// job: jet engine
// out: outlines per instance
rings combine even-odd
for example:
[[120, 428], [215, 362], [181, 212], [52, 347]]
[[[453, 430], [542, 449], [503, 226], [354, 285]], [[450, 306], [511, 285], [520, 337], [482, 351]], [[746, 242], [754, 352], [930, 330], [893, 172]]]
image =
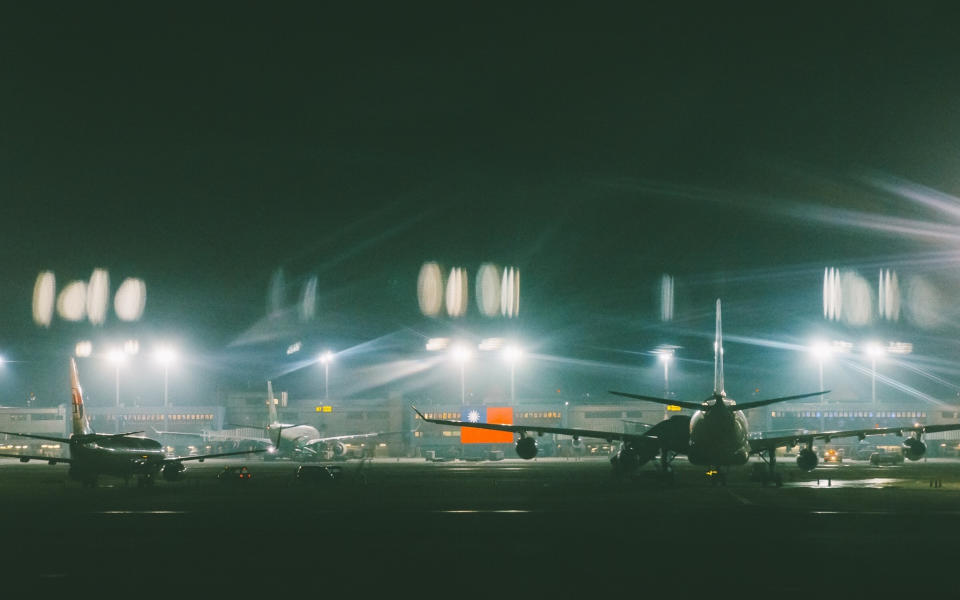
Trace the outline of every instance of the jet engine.
[[918, 460], [924, 456], [926, 451], [926, 446], [920, 439], [914, 438], [909, 438], [903, 442], [903, 453], [906, 458], [912, 461]]
[[347, 450], [345, 445], [340, 442], [334, 442], [329, 446], [335, 458], [343, 458], [346, 454]]
[[640, 448], [633, 442], [626, 441], [622, 443], [620, 448], [616, 454], [609, 459], [616, 472], [623, 474], [631, 474], [644, 464], [654, 457], [656, 453], [644, 452], [642, 453]]
[[810, 448], [804, 448], [799, 451], [796, 461], [799, 468], [804, 471], [811, 471], [818, 465], [818, 458], [816, 453]]
[[183, 475], [186, 470], [186, 466], [181, 462], [172, 462], [165, 465], [162, 470], [162, 475], [165, 480], [170, 481], [177, 481], [182, 479]]
[[538, 452], [538, 445], [536, 439], [532, 437], [521, 437], [516, 444], [516, 451], [519, 457], [529, 460], [534, 458]]

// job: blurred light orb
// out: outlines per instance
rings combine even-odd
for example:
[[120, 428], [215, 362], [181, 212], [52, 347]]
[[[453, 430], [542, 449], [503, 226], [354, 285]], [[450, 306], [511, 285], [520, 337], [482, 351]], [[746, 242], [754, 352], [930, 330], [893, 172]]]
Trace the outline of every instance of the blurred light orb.
[[118, 318], [124, 321], [134, 321], [139, 320], [142, 316], [144, 311], [146, 298], [146, 288], [145, 284], [141, 279], [135, 278], [127, 278], [121, 284], [117, 290], [114, 300], [114, 309]]
[[318, 281], [316, 276], [311, 276], [307, 281], [304, 286], [299, 307], [300, 311], [300, 317], [301, 321], [310, 321], [316, 316], [317, 292]]
[[33, 318], [36, 324], [43, 327], [49, 327], [52, 322], [55, 304], [56, 294], [56, 286], [54, 273], [50, 271], [42, 271], [38, 276], [35, 283], [33, 295]]
[[124, 344], [124, 352], [129, 355], [134, 355], [138, 354], [139, 350], [139, 342], [134, 339], [129, 339]]
[[833, 321], [841, 319], [842, 303], [842, 294], [841, 277], [839, 269], [833, 268], [826, 268], [824, 273], [823, 294], [823, 318]]
[[520, 271], [514, 267], [504, 268], [501, 286], [501, 315], [510, 318], [518, 316], [519, 312], [520, 286]]
[[283, 309], [286, 292], [286, 288], [284, 272], [282, 268], [277, 268], [272, 275], [270, 286], [268, 291], [267, 306], [267, 312], [268, 316], [274, 317], [280, 314]]
[[660, 317], [661, 321], [668, 322], [673, 320], [674, 306], [674, 279], [671, 275], [663, 274], [661, 278], [661, 312]]
[[75, 356], [83, 358], [91, 356], [93, 347], [91, 341], [85, 340], [78, 342], [75, 346]]
[[901, 300], [898, 279], [896, 272], [888, 269], [881, 269], [879, 274], [878, 287], [878, 314], [881, 319], [892, 321], [898, 321], [899, 319]]
[[945, 308], [946, 304], [941, 293], [933, 283], [921, 276], [914, 276], [908, 282], [905, 296], [906, 300], [904, 310], [906, 318], [915, 325], [924, 329], [933, 329], [946, 323], [945, 314]]
[[426, 262], [421, 267], [418, 279], [417, 289], [418, 293], [418, 301], [422, 315], [433, 317], [438, 315], [443, 305], [444, 298], [443, 293], [444, 288], [442, 272], [440, 266], [435, 262]]
[[483, 263], [480, 268], [477, 275], [476, 286], [477, 306], [483, 316], [490, 317], [494, 317], [498, 314], [501, 300], [500, 279], [500, 271], [499, 267], [491, 263]]
[[95, 325], [102, 325], [105, 321], [109, 303], [109, 276], [107, 270], [100, 268], [96, 268], [93, 272], [88, 283], [87, 288], [86, 306], [87, 316], [90, 322]]
[[854, 326], [862, 326], [870, 323], [873, 312], [872, 293], [869, 283], [861, 276], [853, 271], [846, 271], [841, 274], [842, 318], [848, 324]]
[[60, 293], [57, 300], [57, 312], [61, 318], [68, 321], [77, 322], [84, 319], [86, 311], [86, 282], [80, 281], [73, 281], [66, 286]]
[[286, 350], [286, 355], [291, 355], [295, 353], [300, 351], [302, 347], [302, 342], [298, 341], [289, 346]]
[[446, 308], [448, 316], [453, 317], [460, 317], [466, 314], [468, 303], [468, 276], [466, 270], [461, 267], [455, 267], [451, 269], [447, 282], [446, 289]]

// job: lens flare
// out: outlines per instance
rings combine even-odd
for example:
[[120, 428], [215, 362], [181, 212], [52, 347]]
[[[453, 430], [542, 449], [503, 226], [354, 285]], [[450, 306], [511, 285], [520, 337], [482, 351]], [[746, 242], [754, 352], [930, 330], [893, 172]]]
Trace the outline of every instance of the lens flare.
[[43, 327], [49, 327], [52, 321], [55, 303], [56, 289], [54, 272], [48, 271], [44, 271], [39, 274], [36, 280], [33, 295], [33, 318], [36, 324]]
[[436, 262], [427, 262], [422, 265], [418, 278], [418, 300], [421, 312], [426, 316], [434, 317], [438, 315], [443, 305], [443, 280], [441, 268]]
[[84, 319], [86, 310], [86, 283], [82, 281], [73, 281], [64, 288], [59, 295], [57, 301], [57, 311], [60, 317], [68, 321], [77, 322]]
[[118, 289], [114, 298], [114, 309], [117, 317], [124, 321], [135, 321], [140, 319], [144, 311], [146, 298], [146, 287], [144, 282], [137, 278], [127, 278], [121, 284]]
[[497, 315], [500, 307], [500, 272], [499, 267], [491, 263], [484, 263], [480, 268], [477, 275], [476, 287], [477, 305], [482, 315], [489, 317], [493, 317]]
[[102, 325], [105, 321], [109, 303], [109, 277], [108, 273], [105, 269], [99, 268], [94, 270], [90, 278], [87, 288], [86, 306], [87, 316], [90, 322], [95, 325]]
[[465, 268], [455, 267], [451, 269], [447, 282], [446, 291], [446, 307], [448, 316], [453, 317], [460, 317], [466, 314], [468, 302], [468, 278]]

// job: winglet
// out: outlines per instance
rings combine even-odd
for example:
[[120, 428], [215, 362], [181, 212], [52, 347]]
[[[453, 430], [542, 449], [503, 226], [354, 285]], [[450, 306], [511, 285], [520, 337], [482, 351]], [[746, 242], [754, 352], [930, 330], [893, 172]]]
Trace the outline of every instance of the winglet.
[[427, 420], [425, 416], [413, 405], [411, 405], [411, 407], [421, 419], [425, 421]]

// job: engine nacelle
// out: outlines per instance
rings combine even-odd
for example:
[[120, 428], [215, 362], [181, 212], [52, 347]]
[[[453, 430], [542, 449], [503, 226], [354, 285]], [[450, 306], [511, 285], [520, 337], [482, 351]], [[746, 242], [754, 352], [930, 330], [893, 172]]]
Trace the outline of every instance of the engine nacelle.
[[903, 451], [904, 457], [912, 461], [920, 460], [925, 454], [926, 450], [926, 446], [920, 439], [914, 438], [909, 438], [903, 442]]
[[182, 462], [172, 462], [164, 466], [162, 470], [162, 475], [165, 480], [170, 481], [178, 481], [182, 478], [187, 468]]
[[334, 457], [340, 458], [345, 456], [347, 449], [343, 443], [339, 442], [335, 442], [329, 445]]
[[538, 454], [538, 445], [536, 439], [532, 437], [521, 437], [516, 444], [516, 451], [519, 457], [527, 460], [532, 459]]
[[799, 468], [804, 471], [812, 471], [817, 465], [819, 460], [817, 454], [812, 449], [806, 448], [802, 448], [798, 454], [796, 461]]

